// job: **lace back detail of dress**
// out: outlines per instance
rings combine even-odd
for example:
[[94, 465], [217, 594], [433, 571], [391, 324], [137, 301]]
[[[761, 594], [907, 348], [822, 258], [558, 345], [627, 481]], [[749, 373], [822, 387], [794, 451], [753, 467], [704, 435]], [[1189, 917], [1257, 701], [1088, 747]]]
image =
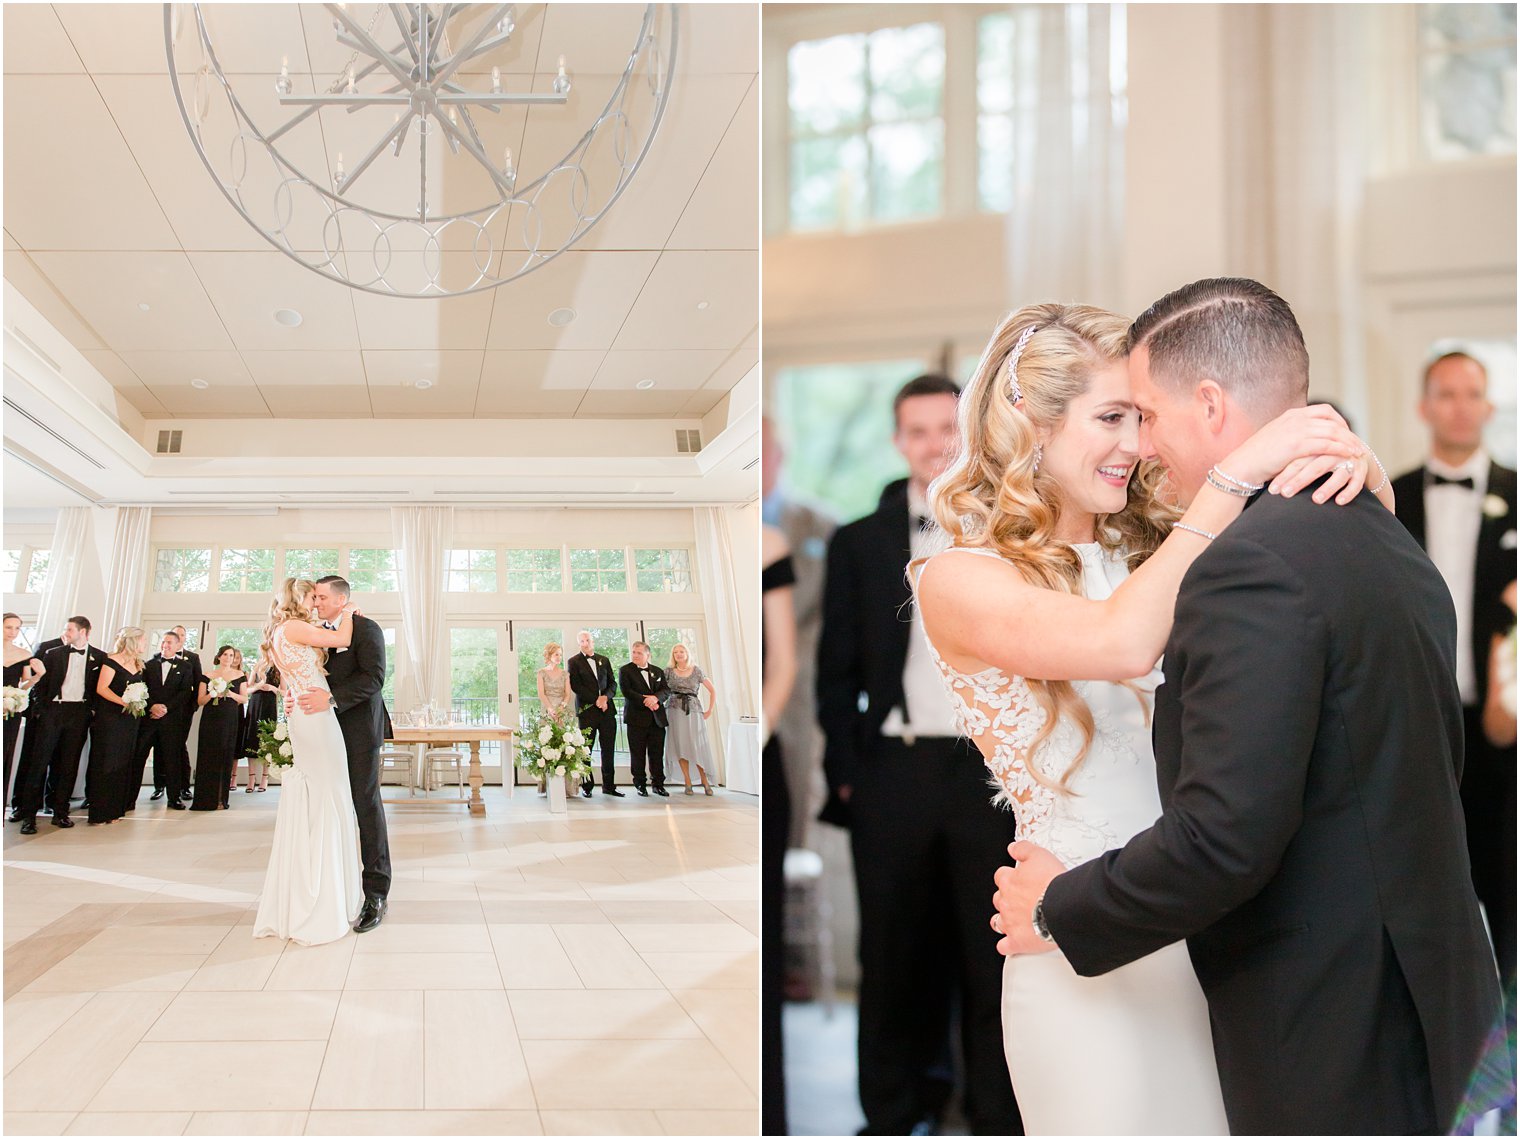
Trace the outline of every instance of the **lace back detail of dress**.
[[287, 690], [298, 694], [313, 690], [328, 691], [328, 685], [324, 674], [318, 663], [316, 651], [312, 646], [295, 643], [286, 636], [285, 625], [283, 624], [274, 630], [271, 641], [275, 665]]

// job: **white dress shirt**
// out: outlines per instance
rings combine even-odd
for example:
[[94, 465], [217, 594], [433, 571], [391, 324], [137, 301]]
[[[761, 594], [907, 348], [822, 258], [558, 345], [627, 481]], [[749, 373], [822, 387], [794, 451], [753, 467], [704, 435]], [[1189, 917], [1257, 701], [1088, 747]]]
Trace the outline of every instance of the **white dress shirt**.
[[582, 656], [591, 671], [599, 686], [600, 682], [599, 671], [596, 660], [594, 655], [588, 655], [583, 653]]
[[1491, 457], [1481, 447], [1461, 467], [1453, 467], [1433, 457], [1427, 460], [1427, 471], [1448, 478], [1473, 478], [1474, 489], [1450, 485], [1427, 485], [1424, 489], [1426, 552], [1445, 579], [1453, 599], [1457, 618], [1456, 676], [1463, 705], [1472, 706], [1482, 703], [1482, 694], [1478, 692], [1472, 643], [1475, 560]]
[[88, 649], [83, 652], [74, 651], [72, 647], [66, 646], [69, 652], [69, 656], [66, 674], [60, 688], [59, 699], [64, 702], [81, 702], [85, 700], [85, 680]]
[[173, 658], [166, 658], [162, 660], [161, 673], [161, 682], [166, 684], [171, 671]]
[[[915, 603], [911, 606], [912, 614], [908, 651], [903, 674], [904, 702], [907, 714], [897, 707], [890, 711], [881, 729], [883, 735], [895, 737], [959, 737], [960, 733], [951, 703], [938, 669], [933, 660], [918, 607]], [[909, 498], [911, 555], [914, 560], [927, 556], [944, 545], [942, 533], [931, 521], [927, 528], [920, 526], [915, 519], [931, 517], [926, 499], [910, 487]]]

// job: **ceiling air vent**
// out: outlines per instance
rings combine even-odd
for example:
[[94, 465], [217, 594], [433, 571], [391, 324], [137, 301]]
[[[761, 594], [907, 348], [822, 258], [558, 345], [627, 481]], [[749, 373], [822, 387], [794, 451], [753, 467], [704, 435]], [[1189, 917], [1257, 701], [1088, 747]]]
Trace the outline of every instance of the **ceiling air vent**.
[[700, 452], [702, 445], [699, 430], [677, 429], [676, 436], [678, 454], [694, 454]]
[[158, 435], [156, 454], [177, 454], [181, 453], [182, 430], [159, 430]]

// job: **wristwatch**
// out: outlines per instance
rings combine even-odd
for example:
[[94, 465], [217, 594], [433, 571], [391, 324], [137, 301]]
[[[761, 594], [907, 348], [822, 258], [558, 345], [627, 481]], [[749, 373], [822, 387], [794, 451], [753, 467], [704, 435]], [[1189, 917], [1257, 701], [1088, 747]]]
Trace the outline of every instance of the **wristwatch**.
[[1054, 944], [1054, 939], [1047, 926], [1043, 909], [1044, 894], [1035, 903], [1032, 914], [1032, 926], [1035, 933], [1039, 938], [1048, 943]]
[[334, 695], [329, 691], [329, 706], [335, 709], [336, 705], [336, 699]]

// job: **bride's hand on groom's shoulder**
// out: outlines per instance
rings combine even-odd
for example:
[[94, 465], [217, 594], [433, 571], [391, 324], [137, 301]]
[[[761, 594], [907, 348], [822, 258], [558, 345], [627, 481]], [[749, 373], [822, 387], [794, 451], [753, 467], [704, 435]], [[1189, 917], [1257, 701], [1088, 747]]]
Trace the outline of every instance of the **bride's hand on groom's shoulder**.
[[1041, 953], [1056, 950], [1056, 945], [1039, 937], [1033, 926], [1033, 913], [1036, 903], [1043, 897], [1050, 882], [1067, 869], [1054, 854], [1032, 842], [1020, 841], [1009, 845], [1009, 852], [1018, 865], [1000, 867], [993, 876], [997, 888], [992, 900], [996, 911], [991, 920], [991, 928], [1002, 936], [997, 945], [998, 952], [1006, 956]]
[[1328, 473], [1331, 477], [1314, 493], [1315, 502], [1324, 502], [1336, 494], [1341, 505], [1353, 500], [1365, 484], [1369, 466], [1368, 448], [1349, 428], [1340, 414], [1327, 404], [1290, 409], [1260, 428], [1220, 464], [1221, 471], [1236, 480], [1254, 484], [1270, 483], [1271, 493], [1291, 497]]

